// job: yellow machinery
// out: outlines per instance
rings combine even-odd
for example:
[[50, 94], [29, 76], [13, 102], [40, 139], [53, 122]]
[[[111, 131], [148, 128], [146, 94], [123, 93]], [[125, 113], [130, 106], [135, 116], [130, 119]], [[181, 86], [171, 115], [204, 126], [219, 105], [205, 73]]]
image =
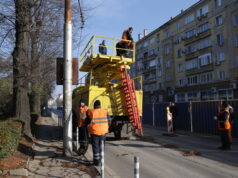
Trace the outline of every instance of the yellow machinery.
[[[80, 78], [78, 87], [73, 90], [73, 108], [75, 109], [78, 107], [80, 99], [84, 99], [89, 108], [93, 108], [94, 102], [99, 99], [101, 103], [101, 108], [106, 108], [112, 120], [110, 128], [110, 132], [114, 132], [115, 137], [119, 138], [122, 136], [130, 136], [133, 130], [142, 135], [142, 126], [141, 122], [142, 108], [142, 101], [143, 97], [141, 76], [131, 79], [128, 73], [130, 66], [135, 60], [135, 46], [131, 49], [125, 49], [128, 57], [116, 56], [116, 43], [122, 39], [113, 38], [94, 35], [90, 40], [80, 56], [79, 65], [80, 74], [84, 74], [84, 76]], [[98, 49], [102, 40], [106, 40], [107, 55], [99, 54]]]

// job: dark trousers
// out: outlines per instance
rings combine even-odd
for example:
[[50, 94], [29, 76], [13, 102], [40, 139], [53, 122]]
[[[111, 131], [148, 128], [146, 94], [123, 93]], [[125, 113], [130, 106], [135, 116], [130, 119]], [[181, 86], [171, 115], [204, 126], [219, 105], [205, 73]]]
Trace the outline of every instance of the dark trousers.
[[222, 130], [221, 132], [220, 130], [220, 135], [223, 149], [224, 148], [230, 148], [231, 144], [230, 135], [229, 136], [230, 132], [229, 134], [230, 130]]
[[173, 127], [173, 131], [176, 131], [176, 119], [177, 119], [174, 115], [172, 118]]
[[101, 146], [102, 141], [105, 143], [106, 136], [105, 135], [99, 136], [95, 135], [91, 135], [91, 139], [93, 154], [93, 159], [94, 163], [99, 163], [100, 160]]
[[81, 154], [85, 154], [87, 150], [88, 146], [89, 139], [87, 126], [81, 126], [83, 127], [79, 127], [79, 142], [80, 146], [79, 150]]

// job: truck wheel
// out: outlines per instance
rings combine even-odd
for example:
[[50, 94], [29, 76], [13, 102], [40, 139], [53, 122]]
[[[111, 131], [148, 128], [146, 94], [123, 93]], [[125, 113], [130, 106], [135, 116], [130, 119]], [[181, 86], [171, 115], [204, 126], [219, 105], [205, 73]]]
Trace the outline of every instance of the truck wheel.
[[120, 140], [121, 138], [121, 130], [119, 129], [120, 130], [115, 130], [114, 133], [114, 135], [117, 140]]

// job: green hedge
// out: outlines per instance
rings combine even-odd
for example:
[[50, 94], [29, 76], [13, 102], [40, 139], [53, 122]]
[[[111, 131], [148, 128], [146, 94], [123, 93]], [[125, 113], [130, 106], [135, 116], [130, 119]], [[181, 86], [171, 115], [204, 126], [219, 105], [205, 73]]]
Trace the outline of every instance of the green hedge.
[[22, 120], [15, 118], [10, 118], [4, 121], [0, 121], [0, 160], [8, 156], [14, 151], [17, 149], [18, 143], [21, 136], [22, 130], [24, 123]]

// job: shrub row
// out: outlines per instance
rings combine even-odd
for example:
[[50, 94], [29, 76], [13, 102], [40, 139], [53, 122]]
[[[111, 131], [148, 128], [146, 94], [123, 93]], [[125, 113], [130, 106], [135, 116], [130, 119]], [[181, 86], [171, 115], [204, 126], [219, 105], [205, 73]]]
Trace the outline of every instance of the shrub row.
[[21, 136], [24, 123], [22, 120], [15, 118], [9, 118], [9, 119], [2, 121], [0, 121], [0, 160], [10, 155], [11, 153], [17, 149], [18, 143]]

